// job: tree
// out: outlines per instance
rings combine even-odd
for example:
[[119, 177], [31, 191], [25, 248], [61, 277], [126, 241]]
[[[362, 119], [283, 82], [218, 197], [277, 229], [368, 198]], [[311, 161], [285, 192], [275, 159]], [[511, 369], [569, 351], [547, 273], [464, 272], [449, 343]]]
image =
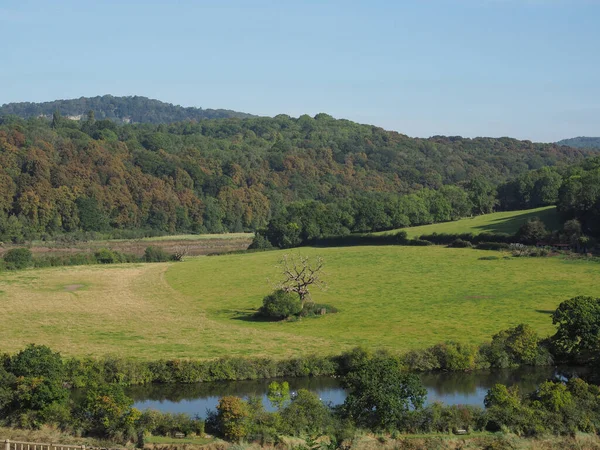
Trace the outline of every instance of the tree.
[[31, 344], [8, 360], [9, 372], [13, 375], [11, 389], [13, 394], [11, 399], [5, 398], [5, 403], [2, 413], [10, 417], [18, 417], [23, 415], [24, 419], [23, 425], [32, 426], [38, 426], [42, 423], [46, 412], [53, 408], [66, 405], [70, 395], [63, 382], [64, 368], [60, 354], [52, 352], [48, 347]]
[[478, 214], [485, 214], [493, 212], [493, 210], [497, 203], [496, 198], [496, 190], [490, 182], [481, 177], [476, 177], [466, 185], [466, 189], [469, 194], [470, 200], [474, 207], [474, 211]]
[[285, 432], [296, 436], [303, 435], [313, 436], [323, 434], [332, 423], [332, 416], [328, 408], [323, 403], [317, 395], [305, 389], [300, 389], [290, 404], [281, 411], [281, 416]]
[[239, 441], [246, 436], [248, 429], [248, 419], [249, 415], [248, 406], [241, 398], [233, 396], [221, 397], [217, 406], [217, 422], [221, 432], [225, 438], [231, 441]]
[[10, 372], [19, 377], [42, 377], [49, 379], [63, 381], [64, 367], [60, 353], [54, 352], [47, 346], [41, 345], [30, 344], [23, 350], [14, 355], [10, 360], [9, 364]]
[[115, 384], [105, 385], [89, 390], [85, 398], [78, 408], [78, 414], [80, 419], [91, 433], [100, 437], [112, 437], [115, 433], [130, 431], [135, 422], [140, 418], [141, 414], [137, 409], [132, 408], [133, 400], [126, 396], [121, 385]]
[[397, 358], [389, 357], [378, 357], [361, 364], [351, 371], [344, 377], [343, 382], [349, 392], [343, 406], [344, 414], [359, 425], [375, 429], [387, 430], [396, 429], [411, 407], [417, 409], [422, 407], [426, 396], [426, 392], [417, 375], [404, 372], [401, 363]]
[[545, 357], [547, 362], [550, 355], [539, 346], [539, 337], [533, 328], [525, 324], [521, 324], [516, 327], [501, 331], [493, 336], [491, 344], [485, 349], [486, 357], [493, 367], [504, 368], [523, 364], [530, 365], [535, 365], [540, 359]]
[[580, 363], [583, 363], [598, 359], [600, 348], [600, 298], [578, 296], [562, 302], [553, 314], [553, 324], [558, 326], [556, 333], [552, 336], [551, 340], [556, 352], [560, 356], [568, 358]]
[[309, 257], [300, 255], [293, 255], [285, 254], [279, 263], [284, 279], [276, 286], [280, 289], [286, 292], [293, 292], [299, 295], [302, 306], [311, 299], [309, 288], [313, 285], [322, 289], [326, 288], [326, 285], [321, 278], [323, 265], [323, 259], [318, 255], [313, 262]]
[[516, 236], [522, 243], [531, 245], [535, 244], [539, 241], [543, 240], [548, 237], [548, 232], [545, 227], [545, 224], [537, 217], [529, 220], [520, 227], [516, 234]]

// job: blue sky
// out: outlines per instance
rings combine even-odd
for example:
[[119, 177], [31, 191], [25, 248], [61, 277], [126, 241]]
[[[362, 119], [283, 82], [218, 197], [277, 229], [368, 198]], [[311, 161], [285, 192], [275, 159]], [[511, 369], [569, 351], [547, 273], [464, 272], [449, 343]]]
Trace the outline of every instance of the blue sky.
[[288, 114], [294, 116], [321, 112], [422, 137], [438, 134], [472, 136], [510, 136], [544, 142], [581, 135], [600, 136], [600, 0], [379, 0], [361, 1], [265, 0], [249, 1], [58, 0], [52, 1], [0, 0], [0, 104], [17, 101], [42, 101], [100, 95], [142, 95], [182, 105], [231, 109], [263, 115]]

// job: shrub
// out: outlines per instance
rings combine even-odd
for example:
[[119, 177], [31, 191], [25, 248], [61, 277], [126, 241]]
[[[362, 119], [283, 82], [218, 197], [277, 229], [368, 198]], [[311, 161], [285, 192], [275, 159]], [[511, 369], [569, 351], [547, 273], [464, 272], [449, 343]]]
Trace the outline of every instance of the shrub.
[[493, 250], [497, 251], [506, 250], [510, 247], [508, 243], [498, 242], [481, 242], [477, 244], [476, 248], [482, 250]]
[[419, 239], [411, 239], [406, 242], [406, 245], [413, 246], [427, 246], [434, 245], [433, 242], [427, 240]]
[[32, 255], [31, 251], [27, 248], [17, 248], [9, 250], [5, 253], [3, 258], [7, 269], [14, 270], [23, 269], [30, 266], [32, 262]]
[[297, 314], [302, 311], [302, 304], [298, 295], [281, 290], [277, 290], [263, 299], [263, 306], [259, 309], [259, 314], [264, 317], [281, 320]]
[[458, 238], [448, 245], [448, 247], [455, 248], [470, 248], [473, 246], [471, 242], [463, 240], [459, 238]]
[[154, 246], [150, 246], [145, 249], [144, 256], [144, 260], [147, 262], [165, 262], [170, 260], [170, 256], [160, 247]]
[[111, 250], [107, 249], [100, 249], [94, 253], [94, 255], [98, 263], [105, 264], [111, 264], [117, 262], [118, 262], [116, 255]]
[[274, 247], [273, 246], [269, 240], [265, 237], [263, 233], [256, 233], [252, 242], [248, 248], [251, 249], [271, 249]]
[[324, 304], [320, 304], [309, 302], [305, 302], [299, 315], [303, 317], [308, 317], [319, 316], [323, 314], [330, 314], [338, 312], [337, 308], [330, 305]]

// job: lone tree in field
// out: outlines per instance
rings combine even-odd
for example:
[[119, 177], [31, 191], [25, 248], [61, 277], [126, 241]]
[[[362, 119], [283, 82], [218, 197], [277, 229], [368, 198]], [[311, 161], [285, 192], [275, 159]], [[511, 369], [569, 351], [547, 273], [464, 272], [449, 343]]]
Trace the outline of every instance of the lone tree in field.
[[284, 277], [283, 281], [277, 284], [276, 288], [288, 292], [293, 292], [298, 294], [300, 298], [302, 306], [311, 299], [309, 287], [314, 286], [324, 289], [327, 285], [321, 280], [323, 264], [323, 259], [318, 255], [313, 262], [309, 257], [300, 255], [291, 255], [285, 254], [279, 263], [279, 267]]

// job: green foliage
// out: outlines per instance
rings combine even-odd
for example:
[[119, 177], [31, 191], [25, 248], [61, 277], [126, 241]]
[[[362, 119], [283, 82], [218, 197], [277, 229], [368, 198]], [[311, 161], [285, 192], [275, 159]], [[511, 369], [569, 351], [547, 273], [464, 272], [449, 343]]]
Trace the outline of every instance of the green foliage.
[[32, 345], [6, 360], [7, 373], [0, 377], [4, 388], [0, 388], [2, 412], [9, 422], [30, 428], [37, 428], [43, 423], [56, 419], [57, 412], [64, 410], [69, 396], [68, 390], [64, 387], [64, 368], [60, 354], [52, 352], [47, 346]]
[[538, 218], [535, 218], [530, 220], [521, 226], [516, 234], [516, 238], [521, 242], [525, 244], [533, 245], [540, 241], [547, 239], [549, 234], [545, 227], [544, 223]]
[[186, 436], [194, 435], [202, 437], [204, 435], [205, 425], [204, 421], [197, 418], [191, 418], [188, 414], [178, 413], [165, 413], [149, 409], [142, 412], [137, 425], [147, 432], [155, 436], [172, 436], [176, 433], [182, 433]]
[[[592, 152], [507, 139], [467, 139], [436, 136], [429, 139], [414, 139], [375, 127], [340, 120], [303, 117], [296, 119], [285, 116], [258, 118], [232, 112], [184, 109], [139, 97], [121, 98], [111, 96], [36, 104], [5, 105], [0, 111], [17, 112], [29, 120], [12, 119], [0, 121], [0, 147], [4, 155], [0, 165], [0, 239], [13, 242], [66, 232], [151, 229], [163, 232], [216, 232], [265, 229], [261, 236], [279, 248], [293, 247], [312, 239], [440, 222], [490, 211], [496, 206], [495, 187], [509, 177], [524, 175], [529, 167], [559, 166], [580, 161]], [[564, 184], [562, 169], [536, 174], [533, 192], [543, 205], [554, 201], [558, 184]], [[87, 115], [90, 107], [95, 113], [78, 122], [65, 119], [66, 115]], [[592, 219], [582, 221], [585, 235]], [[267, 243], [259, 237], [254, 244], [262, 248]], [[117, 124], [125, 118], [136, 124]]]
[[324, 405], [317, 395], [305, 389], [300, 389], [295, 396], [290, 404], [281, 411], [282, 427], [283, 431], [287, 434], [295, 436], [319, 436], [325, 434], [333, 426], [333, 417], [328, 407]]
[[30, 266], [32, 262], [32, 254], [29, 248], [17, 248], [8, 250], [4, 255], [3, 258], [6, 268], [10, 270], [24, 269]]
[[374, 429], [389, 430], [396, 429], [410, 408], [420, 408], [423, 404], [426, 392], [419, 379], [416, 375], [403, 372], [403, 368], [398, 358], [384, 357], [378, 357], [357, 366], [344, 377], [343, 382], [348, 391], [348, 395], [343, 406], [345, 416], [352, 419], [359, 425]]
[[556, 142], [560, 145], [564, 145], [576, 148], [593, 148], [600, 149], [600, 137], [586, 137], [580, 136], [582, 137], [578, 137], [566, 139]]
[[600, 236], [600, 157], [587, 159], [582, 165], [573, 167], [565, 174], [562, 187], [560, 188], [557, 205], [558, 210], [564, 220], [577, 219], [581, 225], [581, 232], [585, 235], [596, 237]]
[[600, 298], [580, 296], [562, 302], [553, 314], [552, 318], [553, 324], [557, 326], [556, 332], [551, 339], [555, 352], [560, 358], [564, 358], [579, 362], [589, 362], [597, 359], [600, 351]]
[[290, 399], [290, 395], [289, 386], [288, 382], [284, 381], [280, 383], [275, 381], [269, 384], [268, 389], [267, 397], [273, 406], [280, 410]]
[[263, 305], [259, 310], [259, 314], [264, 317], [280, 320], [297, 314], [302, 311], [302, 304], [300, 298], [297, 294], [289, 292], [280, 289], [263, 298]]
[[220, 431], [225, 438], [231, 441], [237, 442], [246, 437], [249, 429], [248, 417], [250, 416], [247, 403], [238, 397], [230, 396], [220, 398], [217, 408], [217, 421]]
[[[60, 115], [69, 116], [83, 116], [88, 114], [88, 120], [92, 125], [98, 124], [110, 127], [103, 119], [126, 123], [170, 123], [180, 121], [194, 121], [217, 118], [244, 117], [253, 117], [249, 114], [221, 109], [208, 109], [178, 106], [141, 96], [120, 96], [105, 95], [93, 97], [81, 97], [77, 99], [61, 100], [39, 103], [11, 103], [3, 105], [0, 109], [0, 116], [7, 115], [15, 115], [26, 118], [32, 117]], [[90, 108], [94, 114], [94, 119], [90, 121], [89, 116]], [[69, 121], [66, 119], [60, 118], [59, 125]]]
[[551, 364], [552, 359], [547, 350], [540, 346], [540, 340], [536, 332], [529, 325], [521, 324], [517, 326], [500, 332], [493, 336], [491, 344], [487, 347], [484, 346], [483, 352], [487, 361], [494, 367], [501, 368], [514, 367], [522, 365], [546, 365]]
[[171, 259], [170, 255], [164, 250], [160, 247], [154, 246], [150, 246], [145, 249], [144, 256], [144, 260], [147, 262], [165, 262]]
[[90, 434], [101, 437], [104, 436], [113, 437], [119, 433], [125, 433], [130, 432], [135, 424], [139, 419], [141, 415], [139, 411], [132, 407], [134, 401], [125, 395], [122, 386], [115, 384], [110, 385], [102, 385], [98, 387], [90, 389], [87, 393], [85, 398], [78, 407], [77, 415], [84, 426]]
[[459, 238], [449, 244], [448, 247], [455, 248], [470, 248], [474, 245], [471, 242], [463, 240]]

